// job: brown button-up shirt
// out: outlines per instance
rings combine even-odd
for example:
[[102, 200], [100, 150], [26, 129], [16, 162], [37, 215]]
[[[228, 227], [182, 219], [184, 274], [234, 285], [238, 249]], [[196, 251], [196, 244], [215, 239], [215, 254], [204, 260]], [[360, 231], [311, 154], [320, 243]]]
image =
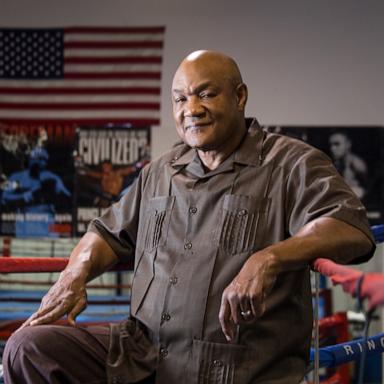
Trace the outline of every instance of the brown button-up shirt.
[[[312, 324], [312, 313], [309, 268], [280, 274], [267, 300], [267, 308], [263, 316], [252, 324], [239, 326], [236, 344], [228, 343], [223, 335], [218, 318], [222, 293], [239, 271], [249, 256], [258, 250], [292, 236], [306, 223], [321, 216], [333, 217], [348, 222], [371, 236], [364, 208], [334, 168], [327, 156], [305, 143], [283, 136], [264, 132], [254, 122], [238, 149], [215, 170], [206, 172], [195, 150], [181, 144], [147, 166], [126, 195], [100, 218], [93, 220], [90, 230], [99, 232], [123, 260], [135, 256], [135, 266], [131, 302], [131, 315], [145, 325], [158, 351], [156, 367], [156, 383], [178, 384], [201, 383], [245, 384], [250, 383], [297, 383], [303, 377], [308, 361]], [[119, 364], [129, 371], [129, 359], [122, 358]]]

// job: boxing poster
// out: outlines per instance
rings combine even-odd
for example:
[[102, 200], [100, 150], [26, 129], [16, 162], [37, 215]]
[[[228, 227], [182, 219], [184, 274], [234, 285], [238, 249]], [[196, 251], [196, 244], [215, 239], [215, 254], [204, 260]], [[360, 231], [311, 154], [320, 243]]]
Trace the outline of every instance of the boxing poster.
[[305, 141], [326, 153], [332, 160], [336, 168], [355, 193], [361, 199], [367, 210], [368, 219], [372, 225], [383, 223], [383, 200], [384, 154], [382, 150], [384, 142], [384, 131], [383, 127], [362, 126], [347, 127], [349, 126], [330, 127], [319, 126], [315, 127], [295, 126], [264, 126], [265, 130], [283, 134]]
[[140, 171], [150, 161], [150, 127], [139, 128], [111, 127], [105, 127], [80, 127], [77, 131], [77, 146], [74, 157], [75, 163], [75, 186], [76, 216], [74, 221], [77, 235], [83, 234], [86, 230], [90, 220], [100, 215], [108, 207], [123, 196], [137, 177]]
[[0, 124], [0, 236], [30, 237], [68, 237], [72, 235], [73, 177], [73, 159], [72, 154], [76, 136], [76, 131], [74, 125], [34, 125]]

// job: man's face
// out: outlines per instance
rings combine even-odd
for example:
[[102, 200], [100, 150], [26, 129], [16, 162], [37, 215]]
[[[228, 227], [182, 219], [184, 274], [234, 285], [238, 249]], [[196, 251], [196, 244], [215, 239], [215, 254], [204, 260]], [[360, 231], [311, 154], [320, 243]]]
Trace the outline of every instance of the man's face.
[[239, 95], [236, 85], [223, 75], [223, 71], [218, 70], [218, 66], [198, 61], [182, 65], [176, 73], [173, 81], [172, 92], [173, 114], [178, 134], [185, 143], [191, 147], [204, 150], [221, 150], [225, 148], [234, 136], [238, 134], [238, 123], [243, 119], [245, 102]]
[[329, 138], [330, 144], [330, 148], [334, 158], [338, 159], [343, 157], [349, 151], [350, 145], [349, 140], [342, 134], [334, 134]]
[[111, 163], [107, 162], [103, 163], [102, 164], [102, 171], [105, 172], [111, 172], [113, 169], [113, 167]]

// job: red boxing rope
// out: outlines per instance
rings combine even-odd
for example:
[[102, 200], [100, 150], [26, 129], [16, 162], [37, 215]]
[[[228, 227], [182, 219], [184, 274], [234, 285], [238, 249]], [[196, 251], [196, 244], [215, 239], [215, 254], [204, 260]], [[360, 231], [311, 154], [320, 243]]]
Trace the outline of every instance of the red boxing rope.
[[[20, 273], [55, 272], [61, 272], [66, 266], [68, 262], [69, 258], [49, 257], [40, 257], [36, 258], [30, 257], [0, 257], [0, 273]], [[113, 267], [112, 270], [127, 270], [132, 269], [133, 266], [132, 263], [126, 263], [122, 264], [118, 264]]]
[[379, 305], [384, 305], [384, 275], [380, 273], [369, 272], [365, 273], [343, 265], [339, 265], [328, 259], [317, 259], [313, 266], [316, 271], [330, 278], [334, 285], [340, 284], [345, 292], [351, 294], [352, 296], [356, 296], [358, 282], [362, 277], [361, 287], [359, 291], [360, 293], [360, 299], [368, 299], [368, 310], [371, 311]]
[[59, 272], [63, 270], [66, 266], [68, 262], [69, 258], [54, 258], [40, 257], [36, 258], [28, 257], [0, 257], [0, 273], [23, 273], [46, 272]]

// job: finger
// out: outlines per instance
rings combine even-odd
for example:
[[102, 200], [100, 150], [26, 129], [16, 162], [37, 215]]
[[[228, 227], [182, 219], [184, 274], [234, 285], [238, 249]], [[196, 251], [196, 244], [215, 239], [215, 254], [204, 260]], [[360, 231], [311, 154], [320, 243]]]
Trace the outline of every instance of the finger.
[[25, 321], [21, 325], [15, 332], [19, 331], [24, 328], [30, 325], [30, 322], [38, 316], [37, 312], [33, 314]]
[[247, 295], [239, 296], [240, 319], [240, 321], [244, 322], [248, 322], [253, 320], [253, 315], [250, 299]]
[[42, 324], [46, 324], [51, 323], [61, 318], [68, 310], [68, 309], [62, 306], [60, 306], [52, 309], [44, 314], [39, 314], [39, 316], [31, 321], [29, 325], [33, 326]]
[[86, 300], [84, 299], [80, 300], [79, 300], [67, 316], [68, 323], [72, 326], [75, 326], [76, 324], [76, 317], [86, 308], [87, 304]]
[[237, 293], [234, 291], [230, 290], [229, 293], [228, 292], [226, 296], [230, 307], [230, 315], [232, 319], [235, 324], [239, 324], [242, 320], [241, 311], [239, 300]]
[[265, 311], [266, 306], [265, 301], [266, 296], [264, 295], [263, 295], [259, 298], [253, 298], [250, 300], [252, 316], [255, 318], [258, 318], [262, 316], [262, 315]]
[[241, 312], [241, 322], [244, 323], [250, 322], [253, 321], [254, 317], [254, 316], [251, 309], [248, 310], [242, 311]]
[[31, 323], [31, 322], [40, 317], [44, 315], [50, 311], [54, 308], [53, 306], [45, 307], [45, 308], [41, 305], [40, 304], [40, 308], [27, 319], [18, 329], [19, 330], [20, 330], [32, 324]]
[[235, 325], [232, 320], [231, 316], [231, 312], [229, 304], [223, 293], [223, 296], [219, 313], [219, 321], [223, 332], [227, 340], [227, 341], [231, 341], [234, 339], [235, 335]]
[[239, 307], [241, 312], [248, 312], [246, 311], [250, 310], [249, 299], [247, 296], [248, 295], [239, 295], [238, 293], [238, 299]]

